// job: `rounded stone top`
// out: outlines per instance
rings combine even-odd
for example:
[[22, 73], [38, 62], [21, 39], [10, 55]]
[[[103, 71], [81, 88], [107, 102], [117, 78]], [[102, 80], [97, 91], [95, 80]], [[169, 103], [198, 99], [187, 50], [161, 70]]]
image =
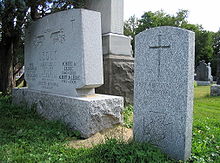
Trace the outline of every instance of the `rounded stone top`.
[[169, 26], [162, 26], [158, 27], [147, 29], [143, 31], [137, 35], [135, 36], [138, 37], [145, 34], [146, 31], [148, 31], [148, 33], [154, 32], [155, 34], [155, 32], [159, 34], [162, 33], [166, 32], [167, 33], [172, 33], [174, 31], [178, 31], [182, 33], [194, 33], [194, 32], [189, 30], [177, 27]]

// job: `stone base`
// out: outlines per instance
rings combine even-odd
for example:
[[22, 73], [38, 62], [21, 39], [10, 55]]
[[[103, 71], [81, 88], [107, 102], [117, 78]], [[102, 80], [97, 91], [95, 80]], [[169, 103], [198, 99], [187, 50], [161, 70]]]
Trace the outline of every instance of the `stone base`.
[[196, 81], [198, 86], [208, 86], [212, 83], [210, 81]]
[[52, 94], [45, 93], [25, 88], [20, 89], [13, 89], [12, 95], [13, 97], [13, 104], [25, 105], [30, 108], [30, 107], [34, 106], [38, 113], [44, 117], [50, 120], [58, 120], [63, 122], [69, 126], [72, 129], [76, 130], [80, 132], [82, 137], [87, 138], [96, 133], [105, 129], [113, 127], [114, 125], [122, 123], [122, 117], [121, 113], [123, 108], [123, 98], [121, 97], [112, 96], [96, 94], [92, 96], [82, 97], [75, 97], [63, 96]]
[[102, 36], [103, 44], [103, 53], [104, 55], [113, 54], [118, 54], [122, 55], [131, 56], [132, 54], [131, 40], [130, 38], [124, 35], [115, 34], [111, 33], [107, 33], [109, 34], [105, 34]]
[[220, 96], [220, 85], [212, 85], [211, 87], [211, 91], [210, 95], [213, 96]]
[[133, 104], [133, 100], [134, 82], [134, 58], [130, 56], [117, 55], [113, 54], [115, 55], [105, 55], [104, 58], [104, 85], [98, 88], [95, 89], [97, 93], [114, 95], [121, 96], [123, 96], [125, 100], [125, 104]]

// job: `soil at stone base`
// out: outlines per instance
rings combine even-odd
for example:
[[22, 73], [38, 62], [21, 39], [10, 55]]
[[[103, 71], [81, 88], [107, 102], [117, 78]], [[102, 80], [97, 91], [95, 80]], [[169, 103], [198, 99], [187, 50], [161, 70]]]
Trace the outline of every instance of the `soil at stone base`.
[[125, 141], [126, 142], [131, 141], [133, 138], [133, 133], [132, 129], [129, 129], [125, 127], [121, 126], [119, 126], [109, 129], [107, 129], [101, 132], [99, 132], [89, 138], [82, 140], [74, 140], [69, 143], [68, 146], [74, 148], [89, 148], [93, 147], [93, 146], [98, 144], [105, 143], [105, 141], [111, 138], [113, 138]]

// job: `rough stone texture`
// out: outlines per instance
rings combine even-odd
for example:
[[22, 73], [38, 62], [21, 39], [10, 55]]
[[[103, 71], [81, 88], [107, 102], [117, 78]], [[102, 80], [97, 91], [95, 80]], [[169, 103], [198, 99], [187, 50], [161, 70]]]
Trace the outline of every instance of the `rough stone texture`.
[[210, 95], [213, 96], [220, 96], [220, 85], [212, 85], [211, 87], [211, 91]]
[[114, 95], [123, 96], [125, 100], [125, 104], [133, 104], [133, 94], [134, 78], [133, 80], [134, 72], [134, 58], [132, 57], [116, 55], [108, 55], [104, 56], [104, 85], [98, 88], [96, 88], [96, 92], [105, 94], [109, 94]]
[[185, 160], [190, 157], [191, 151], [192, 125], [193, 101], [194, 63], [195, 36], [193, 32], [178, 28], [165, 26], [147, 30], [141, 33], [136, 36], [135, 72], [134, 93], [134, 137], [136, 141], [147, 142], [157, 145], [160, 148], [171, 157], [180, 160]]
[[37, 90], [69, 96], [79, 96], [89, 94], [94, 94], [94, 88], [98, 87], [103, 84], [103, 65], [101, 35], [101, 16], [98, 12], [80, 9], [74, 9], [70, 10], [64, 11], [49, 15], [31, 24], [26, 31], [25, 46], [25, 78], [28, 84], [29, 89]]
[[204, 60], [200, 61], [198, 66], [196, 68], [196, 80], [199, 81], [212, 81], [213, 79], [212, 75], [211, 74], [211, 70], [210, 63], [206, 64]]
[[121, 114], [123, 107], [123, 98], [121, 97], [102, 95], [97, 95], [85, 97], [71, 97], [63, 96], [52, 94], [44, 93], [37, 91], [32, 90], [25, 88], [21, 89], [13, 89], [13, 104], [26, 105], [30, 107], [34, 106], [39, 114], [46, 118], [50, 120], [59, 120], [65, 123], [72, 129], [80, 131], [82, 137], [87, 138], [96, 133], [105, 129], [110, 128], [114, 125], [122, 123], [122, 118]]
[[85, 0], [86, 4], [86, 8], [96, 11], [100, 12], [102, 16], [101, 18], [102, 24], [102, 34], [113, 33], [119, 34], [123, 35], [124, 31], [123, 27], [124, 23], [123, 19], [124, 9], [124, 0]]

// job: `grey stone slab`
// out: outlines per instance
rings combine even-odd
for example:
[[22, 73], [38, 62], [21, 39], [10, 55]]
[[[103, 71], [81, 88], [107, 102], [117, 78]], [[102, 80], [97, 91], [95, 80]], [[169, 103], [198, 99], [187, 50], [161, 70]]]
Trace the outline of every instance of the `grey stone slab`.
[[102, 41], [103, 47], [103, 54], [106, 55], [111, 54], [122, 55], [131, 56], [132, 52], [132, 48], [130, 43], [131, 41], [132, 40], [128, 37], [123, 35], [121, 35], [110, 33], [106, 34], [105, 34], [102, 36], [103, 42]]
[[101, 18], [100, 13], [82, 9], [74, 9], [70, 10], [64, 11], [49, 15], [31, 24], [26, 31], [25, 46], [25, 78], [28, 84], [29, 89], [69, 96], [79, 96], [89, 94], [94, 94], [94, 88], [98, 87], [103, 84], [103, 69], [102, 52], [101, 29]]
[[102, 18], [102, 32], [103, 34], [110, 33], [123, 34], [123, 29], [124, 21], [123, 23], [124, 5], [124, 0], [85, 0], [87, 8], [96, 11], [101, 12]]
[[197, 85], [200, 86], [207, 86], [211, 84], [211, 82], [209, 81], [196, 81]]
[[123, 107], [123, 98], [121, 97], [105, 95], [99, 95], [99, 94], [91, 96], [83, 97], [75, 97], [56, 95], [58, 94], [43, 93], [39, 91], [24, 88], [22, 89], [13, 89], [12, 96], [13, 94], [13, 104], [20, 105], [24, 105], [30, 108], [30, 107], [34, 106], [37, 112], [42, 116], [50, 120], [58, 120], [63, 122], [68, 125], [71, 129], [78, 130], [81, 134], [82, 137], [87, 138], [96, 133], [105, 129], [113, 127], [115, 125], [123, 123], [121, 114]]
[[211, 91], [210, 95], [213, 96], [220, 96], [220, 85], [212, 85], [211, 87]]
[[192, 125], [193, 102], [194, 62], [195, 36], [193, 32], [175, 27], [164, 26], [151, 29], [144, 31], [136, 36], [136, 41], [135, 45], [136, 50], [135, 59], [134, 98], [134, 136], [136, 141], [147, 142], [157, 145], [160, 148], [171, 157], [180, 160], [185, 160], [190, 157], [191, 151]]

